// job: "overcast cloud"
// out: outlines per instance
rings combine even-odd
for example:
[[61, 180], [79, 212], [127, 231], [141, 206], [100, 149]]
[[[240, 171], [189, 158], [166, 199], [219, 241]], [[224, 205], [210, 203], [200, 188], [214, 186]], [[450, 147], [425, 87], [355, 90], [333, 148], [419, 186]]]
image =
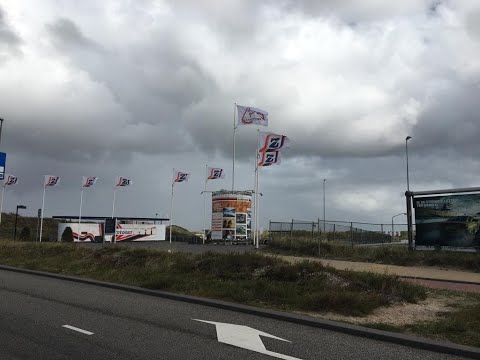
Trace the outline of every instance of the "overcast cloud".
[[[167, 0], [117, 1], [59, 1], [7, 0], [0, 4], [0, 117], [5, 118], [1, 147], [8, 154], [7, 172], [19, 176], [19, 184], [6, 190], [5, 209], [12, 212], [16, 204], [25, 202], [31, 215], [40, 207], [43, 174], [62, 175], [62, 185], [48, 191], [45, 215], [78, 214], [81, 175], [99, 176], [98, 186], [85, 195], [85, 215], [110, 215], [114, 178], [119, 175], [132, 177], [134, 186], [117, 191], [117, 215], [122, 216], [168, 216], [172, 167], [191, 172], [191, 182], [177, 185], [175, 222], [192, 230], [202, 228], [204, 167], [206, 163], [227, 169], [227, 179], [208, 183], [210, 190], [231, 187], [232, 122], [234, 102], [269, 110], [270, 130], [288, 135], [292, 142], [279, 167], [261, 169], [261, 218], [263, 227], [271, 220], [323, 218], [322, 181], [327, 178], [327, 218], [352, 221], [389, 222], [392, 215], [404, 211], [405, 171], [405, 136], [412, 136], [409, 147], [412, 190], [478, 186], [479, 164], [480, 4], [477, 0], [339, 1], [221, 1]], [[253, 188], [254, 128], [243, 127], [237, 131], [237, 156], [236, 182], [240, 190]]]

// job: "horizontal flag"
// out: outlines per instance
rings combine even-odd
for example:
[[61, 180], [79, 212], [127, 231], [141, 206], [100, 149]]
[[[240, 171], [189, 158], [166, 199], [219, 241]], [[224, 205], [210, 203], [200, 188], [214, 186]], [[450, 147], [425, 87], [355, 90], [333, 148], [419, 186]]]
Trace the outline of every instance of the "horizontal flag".
[[225, 174], [223, 169], [221, 168], [214, 168], [208, 167], [208, 173], [207, 180], [219, 179], [223, 179], [225, 178]]
[[129, 186], [133, 183], [132, 180], [124, 177], [120, 176], [118, 181], [116, 185], [116, 187], [122, 187]]
[[188, 179], [190, 175], [191, 174], [179, 171], [175, 171], [174, 174], [174, 182], [184, 182], [188, 181]]
[[237, 124], [238, 126], [243, 125], [257, 125], [268, 126], [268, 112], [264, 110], [252, 107], [237, 105], [237, 109], [238, 115]]
[[260, 147], [259, 151], [262, 152], [278, 151], [278, 150], [289, 147], [289, 140], [287, 136], [268, 132], [260, 132]]
[[95, 184], [98, 178], [99, 177], [93, 177], [89, 176], [91, 177], [83, 177], [82, 187], [86, 188], [91, 187]]
[[45, 175], [44, 180], [44, 187], [52, 187], [58, 185], [60, 181], [60, 177], [58, 176]]
[[18, 178], [17, 177], [12, 175], [8, 175], [6, 179], [5, 178], [4, 186], [14, 185], [17, 184], [18, 180]]
[[279, 151], [271, 151], [269, 152], [261, 152], [258, 154], [260, 159], [258, 165], [259, 166], [270, 166], [274, 164], [281, 164], [280, 153]]

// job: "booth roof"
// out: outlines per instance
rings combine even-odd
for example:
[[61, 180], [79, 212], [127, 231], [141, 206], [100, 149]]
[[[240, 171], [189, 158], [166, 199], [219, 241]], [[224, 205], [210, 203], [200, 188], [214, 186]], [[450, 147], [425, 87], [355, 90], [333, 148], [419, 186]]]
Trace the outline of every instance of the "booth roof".
[[[118, 220], [144, 221], [167, 221], [170, 219], [166, 218], [165, 218], [143, 217], [114, 217]], [[108, 219], [112, 217], [110, 216], [96, 217], [90, 216], [82, 216], [81, 220], [96, 220], [103, 221], [106, 219]], [[71, 220], [78, 220], [80, 216], [52, 216], [52, 219]]]

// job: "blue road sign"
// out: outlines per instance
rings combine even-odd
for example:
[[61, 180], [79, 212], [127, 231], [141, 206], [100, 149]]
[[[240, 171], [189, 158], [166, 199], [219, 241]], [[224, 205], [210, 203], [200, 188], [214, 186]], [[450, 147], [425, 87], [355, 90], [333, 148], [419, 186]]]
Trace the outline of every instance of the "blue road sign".
[[3, 180], [5, 176], [6, 157], [6, 153], [0, 152], [0, 180]]

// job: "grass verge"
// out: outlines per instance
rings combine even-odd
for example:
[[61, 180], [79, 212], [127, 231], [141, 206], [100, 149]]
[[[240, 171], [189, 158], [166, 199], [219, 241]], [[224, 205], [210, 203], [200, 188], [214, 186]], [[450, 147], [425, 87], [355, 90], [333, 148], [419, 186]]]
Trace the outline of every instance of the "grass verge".
[[[321, 242], [321, 257], [324, 258], [364, 262], [368, 262], [406, 266], [431, 266], [477, 272], [480, 272], [480, 253], [471, 253], [443, 251], [408, 251], [407, 247], [394, 245], [390, 246], [371, 247], [353, 246], [329, 242]], [[271, 240], [266, 251], [278, 254], [293, 255], [318, 256], [318, 242], [310, 239], [294, 238], [285, 238]]]
[[155, 289], [224, 300], [251, 305], [288, 310], [296, 310], [320, 312], [333, 312], [341, 314], [360, 316], [368, 314], [380, 307], [400, 302], [414, 302], [426, 298], [426, 290], [422, 287], [402, 282], [397, 277], [377, 274], [341, 271], [326, 267], [316, 262], [306, 262], [290, 264], [280, 259], [256, 254], [226, 254], [208, 253], [202, 254], [180, 253], [171, 253], [145, 249], [130, 249], [123, 247], [112, 246], [97, 250], [84, 247], [78, 247], [73, 244], [41, 244], [2, 242], [0, 246], [0, 263], [31, 269], [85, 277]]

